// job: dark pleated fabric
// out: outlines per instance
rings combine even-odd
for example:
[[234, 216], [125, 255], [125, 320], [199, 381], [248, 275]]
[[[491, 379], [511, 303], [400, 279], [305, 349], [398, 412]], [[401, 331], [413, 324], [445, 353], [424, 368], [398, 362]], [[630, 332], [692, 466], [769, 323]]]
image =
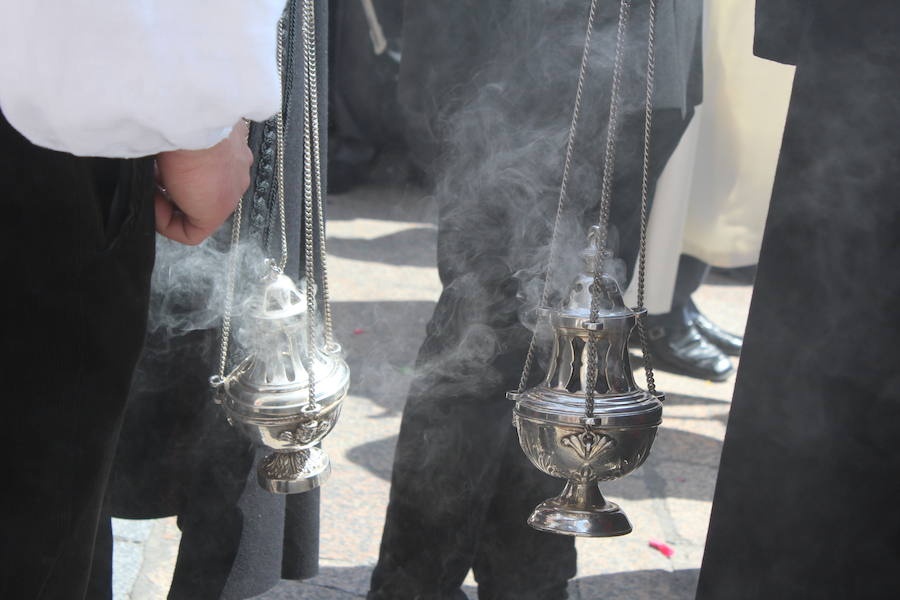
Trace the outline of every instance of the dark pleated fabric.
[[3, 313], [4, 434], [0, 437], [6, 486], [0, 504], [0, 597], [14, 599], [80, 599], [86, 592], [95, 536], [132, 374], [143, 343], [151, 269], [154, 260], [153, 185], [152, 160], [128, 161], [82, 158], [33, 146], [0, 117], [0, 178], [4, 191], [0, 258], [5, 279]]
[[697, 598], [702, 600], [900, 598], [900, 510], [900, 448], [896, 431], [900, 423], [900, 352], [898, 346], [900, 287], [900, 140], [896, 133], [900, 124], [900, 8], [895, 2], [827, 0], [812, 3], [799, 26], [806, 32], [797, 42], [797, 73], [761, 256], [716, 490]]

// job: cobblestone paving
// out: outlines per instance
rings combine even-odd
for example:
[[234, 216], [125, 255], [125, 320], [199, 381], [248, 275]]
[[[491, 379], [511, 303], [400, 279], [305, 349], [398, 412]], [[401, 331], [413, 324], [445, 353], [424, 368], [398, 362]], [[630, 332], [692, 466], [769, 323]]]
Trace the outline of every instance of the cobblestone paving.
[[[256, 600], [308, 599], [339, 600], [364, 597], [371, 568], [376, 559], [389, 486], [390, 467], [405, 394], [412, 375], [411, 367], [440, 288], [435, 266], [435, 207], [418, 193], [373, 187], [332, 198], [329, 208], [329, 251], [337, 335], [345, 347], [353, 373], [353, 383], [338, 427], [325, 442], [334, 463], [334, 474], [323, 490], [320, 576], [304, 583], [285, 582]], [[603, 486], [607, 497], [623, 506], [636, 527], [632, 535], [611, 539], [578, 539], [579, 571], [569, 588], [572, 600], [689, 600], [694, 595], [733, 382], [713, 383], [659, 372], [657, 385], [668, 394], [665, 417], [650, 459], [634, 475]], [[116, 523], [116, 600], [154, 600], [164, 597], [177, 551], [178, 533], [172, 519], [145, 524], [124, 522]], [[751, 288], [713, 280], [694, 297], [707, 315], [731, 331], [743, 331]], [[669, 559], [647, 544], [653, 538], [672, 545], [676, 553]], [[475, 598], [474, 580], [466, 590]]]

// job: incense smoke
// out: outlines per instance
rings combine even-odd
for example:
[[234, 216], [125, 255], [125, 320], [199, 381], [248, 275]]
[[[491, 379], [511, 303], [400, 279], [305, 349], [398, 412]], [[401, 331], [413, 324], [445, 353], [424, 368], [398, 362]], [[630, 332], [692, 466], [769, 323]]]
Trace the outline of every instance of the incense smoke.
[[[433, 147], [416, 155], [435, 158], [434, 163], [422, 165], [436, 180], [434, 195], [440, 207], [439, 270], [454, 307], [437, 307], [465, 314], [464, 326], [452, 345], [420, 367], [465, 387], [468, 382], [491, 385], [510, 377], [491, 366], [491, 360], [509, 348], [519, 321], [532, 328], [543, 285], [558, 200], [587, 17], [586, 3], [513, 2], [478, 13], [490, 13], [484, 23], [464, 22], [478, 31], [468, 33], [469, 46], [450, 56], [428, 55], [432, 62], [412, 84], [421, 86], [405, 104], [414, 113], [410, 121]], [[598, 15], [568, 184], [567, 205], [561, 216], [555, 261], [551, 274], [551, 303], [557, 301], [581, 266], [580, 252], [586, 245], [586, 231], [597, 221], [611, 77], [613, 68], [617, 6], [604, 6]], [[626, 53], [617, 159], [620, 172], [640, 165], [638, 146], [643, 118], [644, 21], [635, 13]], [[638, 206], [639, 188], [616, 187], [613, 201]], [[413, 18], [422, 10], [428, 23], [427, 7], [413, 8]], [[624, 273], [618, 273], [624, 289]]]

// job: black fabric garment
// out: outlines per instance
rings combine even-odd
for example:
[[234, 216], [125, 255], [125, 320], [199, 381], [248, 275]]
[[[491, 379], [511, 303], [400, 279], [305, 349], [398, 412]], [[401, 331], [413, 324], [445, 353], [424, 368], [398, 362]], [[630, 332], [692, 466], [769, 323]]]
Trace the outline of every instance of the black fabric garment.
[[[256, 480], [256, 465], [267, 452], [252, 445], [227, 423], [222, 409], [212, 402], [208, 379], [218, 362], [219, 324], [217, 319], [206, 328], [187, 332], [159, 325], [169, 317], [165, 312], [188, 314], [199, 309], [211, 292], [190, 297], [186, 306], [160, 297], [172, 290], [154, 290], [151, 324], [159, 327], [150, 332], [133, 387], [111, 479], [107, 516], [140, 519], [177, 515], [182, 535], [177, 562], [168, 596], [170, 600], [225, 600], [255, 596], [276, 585], [281, 578], [302, 579], [314, 576], [318, 568], [318, 491], [299, 495], [290, 499], [261, 490]], [[300, 2], [293, 0], [287, 4], [285, 35], [285, 165], [289, 258], [286, 272], [298, 279], [303, 269], [302, 169], [289, 167], [302, 164], [302, 133], [303, 64], [301, 59]], [[249, 188], [244, 197], [243, 240], [256, 240], [270, 257], [281, 253], [275, 178], [276, 146], [275, 121], [252, 124], [249, 142], [255, 157]], [[320, 94], [327, 98], [326, 3], [317, 3], [317, 23]], [[90, 599], [112, 598], [110, 573], [98, 569], [92, 584], [97, 593]], [[327, 144], [325, 103], [320, 101], [321, 144]], [[227, 250], [231, 225], [217, 232], [218, 245]], [[111, 556], [111, 537], [105, 546], [98, 545], [98, 554]]]
[[900, 598], [900, 510], [900, 446], [896, 443], [900, 417], [900, 351], [897, 346], [900, 254], [900, 140], [896, 133], [900, 124], [900, 7], [893, 1], [822, 0], [811, 4], [797, 58], [797, 70], [724, 447], [697, 596], [699, 600]]
[[[558, 494], [564, 484], [531, 466], [519, 447], [511, 421], [512, 406], [504, 392], [516, 388], [531, 334], [520, 322], [534, 319], [524, 307], [538, 303], [539, 279], [557, 203], [562, 160], [583, 39], [586, 13], [584, 3], [500, 2], [407, 3], [401, 93], [432, 104], [408, 121], [419, 159], [434, 161], [422, 166], [441, 174], [434, 194], [439, 203], [438, 270], [444, 288], [417, 359], [417, 373], [403, 415], [393, 471], [390, 499], [379, 558], [372, 577], [369, 600], [447, 600], [465, 597], [459, 586], [472, 567], [482, 600], [552, 600], [566, 598], [566, 583], [576, 573], [574, 539], [535, 531], [525, 521], [538, 503]], [[574, 257], [586, 244], [586, 228], [598, 218], [599, 184], [609, 85], [608, 36], [617, 13], [607, 7], [596, 29], [597, 50], [585, 91], [585, 102], [560, 240], [562, 255]], [[642, 107], [630, 93], [642, 90], [642, 52], [635, 51], [628, 62], [611, 214], [619, 239], [619, 255], [632, 266], [638, 249]], [[658, 109], [652, 152], [651, 188], [679, 140], [694, 109], [680, 106]], [[552, 283], [556, 292], [570, 283], [578, 260], [562, 261]], [[638, 26], [631, 32], [639, 41], [645, 31]], [[635, 9], [635, 23], [641, 23], [640, 9]], [[659, 52], [672, 50], [673, 41]]]
[[[515, 51], [532, 58], [529, 64], [517, 59], [521, 77], [565, 81], [566, 89], [573, 85], [580, 60], [589, 3], [567, 0], [548, 4], [533, 0], [436, 0], [406, 0], [403, 18], [402, 57], [398, 94], [411, 161], [433, 181], [442, 177], [444, 142], [452, 115], [470, 102], [472, 86], [485, 79], [485, 70], [496, 75], [501, 60], [510, 64]], [[659, 3], [657, 17], [657, 62], [654, 104], [659, 109], [678, 109], [685, 113], [702, 101], [702, 0], [674, 0]], [[627, 52], [629, 57], [624, 96], [634, 112], [644, 96], [642, 92], [648, 12], [646, 0], [635, 0], [632, 7]], [[593, 39], [593, 70], [588, 77], [606, 89], [614, 53], [618, 2], [600, 2]], [[560, 92], [558, 108], [571, 115], [571, 99]], [[544, 56], [539, 56], [527, 44], [537, 39]], [[600, 99], [593, 105], [597, 114], [604, 113]], [[541, 71], [549, 68], [561, 70], [553, 75]]]
[[400, 39], [403, 15], [403, 0], [375, 0], [372, 4], [387, 43], [387, 50], [376, 55], [370, 35], [370, 27], [361, 2], [344, 2], [332, 0], [330, 4], [330, 79], [329, 110], [330, 114], [329, 159], [331, 170], [329, 192], [340, 193], [364, 180], [375, 156], [382, 150], [397, 150], [403, 147], [403, 124], [397, 99], [397, 82], [401, 56]]
[[754, 41], [754, 55], [785, 64], [796, 64], [799, 51], [803, 45], [810, 0], [756, 0], [756, 33]]
[[92, 549], [132, 374], [143, 343], [150, 275], [154, 259], [153, 184], [152, 160], [126, 161], [82, 158], [33, 146], [0, 117], [0, 181], [3, 185], [2, 270], [5, 279], [2, 341], [5, 383], [5, 429], [1, 442], [6, 487], [0, 505], [0, 598], [72, 600], [84, 597], [91, 565]]
[[673, 294], [672, 303], [672, 313], [686, 309], [691, 302], [691, 295], [698, 290], [709, 272], [710, 266], [697, 258], [683, 253], [679, 258], [679, 262]]

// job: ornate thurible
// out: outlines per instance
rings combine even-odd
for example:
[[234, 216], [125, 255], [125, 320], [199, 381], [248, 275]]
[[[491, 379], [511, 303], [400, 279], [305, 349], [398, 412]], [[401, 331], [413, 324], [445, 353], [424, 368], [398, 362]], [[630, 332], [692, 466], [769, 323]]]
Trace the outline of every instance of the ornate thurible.
[[[303, 0], [302, 12], [304, 77], [303, 116], [304, 257], [305, 277], [298, 286], [284, 271], [288, 261], [284, 172], [284, 114], [275, 116], [276, 170], [281, 248], [280, 260], [266, 259], [261, 277], [252, 285], [239, 316], [237, 364], [228, 374], [231, 324], [243, 204], [238, 204], [232, 224], [232, 250], [230, 258], [218, 373], [211, 378], [215, 401], [222, 405], [229, 422], [254, 443], [275, 450], [258, 465], [258, 482], [271, 493], [301, 493], [322, 485], [331, 472], [330, 461], [319, 445], [336, 424], [349, 383], [349, 369], [334, 338], [329, 303], [321, 169], [315, 43], [314, 0]], [[284, 60], [284, 26], [282, 22], [279, 38], [278, 62], [280, 70]], [[319, 295], [315, 281], [321, 284]]]
[[[661, 421], [663, 395], [656, 392], [650, 356], [647, 350], [643, 323], [649, 182], [650, 137], [652, 122], [656, 0], [648, 0], [649, 23], [642, 166], [640, 248], [637, 269], [637, 309], [625, 306], [619, 285], [608, 269], [614, 259], [609, 247], [610, 212], [626, 30], [633, 0], [620, 0], [613, 79], [607, 128], [598, 224], [591, 228], [588, 247], [582, 254], [582, 269], [557, 308], [547, 308], [553, 269], [557, 266], [558, 236], [566, 201], [585, 78], [590, 59], [592, 31], [599, 0], [591, 0], [575, 99], [544, 286], [540, 303], [538, 328], [549, 326], [554, 336], [548, 371], [541, 383], [529, 389], [530, 374], [538, 349], [536, 327], [517, 390], [507, 395], [514, 401], [513, 419], [521, 446], [532, 463], [547, 474], [568, 480], [562, 493], [538, 506], [527, 522], [536, 529], [568, 535], [603, 537], [630, 534], [632, 525], [619, 506], [605, 500], [597, 483], [625, 476], [645, 462]], [[633, 379], [627, 343], [636, 325], [640, 333], [648, 391], [640, 390]]]
[[336, 425], [349, 382], [349, 368], [341, 356], [339, 345], [326, 346], [315, 327], [312, 355], [307, 355], [309, 330], [305, 285], [300, 289], [270, 261], [269, 271], [253, 295], [243, 320], [252, 337], [250, 353], [230, 374], [217, 384], [217, 401], [221, 403], [231, 424], [253, 442], [275, 450], [258, 466], [258, 482], [267, 490], [276, 493], [295, 493], [307, 491], [322, 484], [330, 473], [330, 461], [318, 444]]
[[[548, 374], [538, 386], [508, 394], [515, 403], [513, 422], [517, 429], [521, 446], [532, 463], [547, 474], [568, 480], [562, 493], [538, 506], [527, 522], [535, 528], [565, 534], [597, 537], [622, 535], [632, 532], [632, 527], [624, 513], [616, 504], [606, 501], [600, 491], [598, 482], [619, 478], [638, 468], [649, 454], [662, 414], [661, 397], [638, 388], [632, 375], [628, 351], [628, 339], [642, 312], [625, 307], [617, 281], [605, 272], [600, 273], [599, 308], [597, 317], [591, 318], [592, 289], [598, 253], [595, 241], [583, 254], [584, 270], [574, 281], [567, 297], [559, 308], [541, 311], [543, 319], [554, 331]], [[592, 401], [587, 395], [592, 386], [594, 391]]]

